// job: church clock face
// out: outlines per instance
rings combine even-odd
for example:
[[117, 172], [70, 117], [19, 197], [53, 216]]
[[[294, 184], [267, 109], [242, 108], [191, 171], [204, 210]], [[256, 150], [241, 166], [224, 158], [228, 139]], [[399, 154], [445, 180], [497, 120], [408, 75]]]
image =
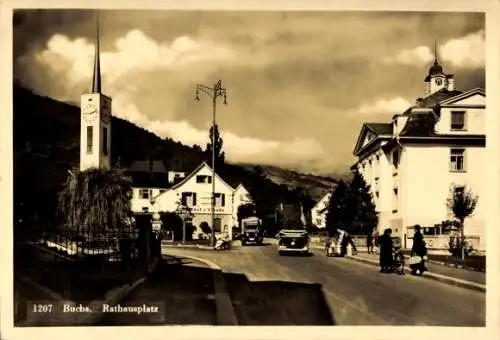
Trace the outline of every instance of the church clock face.
[[96, 119], [97, 113], [97, 109], [94, 103], [88, 103], [83, 106], [82, 107], [81, 111], [82, 113], [82, 117], [85, 123], [90, 124], [94, 123]]

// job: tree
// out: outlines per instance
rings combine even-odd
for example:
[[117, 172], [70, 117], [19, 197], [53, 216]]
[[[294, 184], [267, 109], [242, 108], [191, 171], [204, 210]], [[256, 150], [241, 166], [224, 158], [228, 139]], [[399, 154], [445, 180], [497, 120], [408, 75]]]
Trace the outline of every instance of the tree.
[[475, 210], [478, 200], [478, 195], [473, 194], [471, 190], [467, 189], [463, 186], [452, 185], [450, 190], [451, 192], [449, 197], [447, 200], [447, 207], [453, 214], [460, 224], [460, 238], [459, 247], [461, 255], [461, 259], [464, 260], [465, 256], [465, 248], [464, 223], [466, 218], [473, 214]]
[[345, 204], [348, 187], [346, 183], [341, 179], [332, 193], [327, 207], [326, 218], [326, 229], [331, 236], [337, 229], [345, 229], [343, 215], [345, 211]]
[[237, 210], [238, 226], [242, 225], [241, 224], [241, 220], [256, 215], [256, 208], [255, 204], [251, 203], [247, 203], [238, 206]]
[[63, 219], [65, 228], [80, 234], [93, 233], [100, 233], [111, 230], [118, 230], [124, 228], [124, 222], [128, 216], [131, 210], [132, 187], [130, 180], [121, 169], [99, 169], [93, 168], [83, 171], [77, 171], [71, 172], [59, 195], [59, 203], [60, 215]]
[[344, 215], [347, 219], [346, 223], [350, 223], [350, 228], [348, 228], [349, 232], [353, 234], [366, 234], [371, 231], [377, 226], [378, 218], [375, 205], [373, 202], [373, 198], [370, 192], [370, 186], [365, 181], [359, 172], [356, 171], [348, 186], [346, 201], [346, 210]]
[[225, 154], [222, 150], [223, 145], [223, 141], [219, 131], [218, 125], [215, 125], [215, 134], [214, 131], [214, 127], [210, 127], [209, 133], [209, 137], [210, 139], [206, 146], [206, 150], [205, 150], [207, 161], [209, 159], [211, 163], [212, 151], [212, 146], [213, 136], [215, 140], [215, 145], [214, 149], [215, 153], [215, 160], [216, 164], [224, 164], [225, 160]]

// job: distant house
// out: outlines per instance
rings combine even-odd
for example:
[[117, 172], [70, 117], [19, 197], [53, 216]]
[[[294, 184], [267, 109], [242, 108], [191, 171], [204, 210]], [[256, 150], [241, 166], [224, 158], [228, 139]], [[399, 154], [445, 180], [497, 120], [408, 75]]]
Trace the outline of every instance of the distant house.
[[[152, 195], [149, 201], [148, 212], [175, 212], [181, 207], [185, 207], [189, 209], [192, 215], [192, 225], [197, 228], [196, 232], [201, 232], [200, 225], [205, 222], [212, 226], [211, 202], [212, 192], [212, 170], [204, 161], [193, 171], [177, 183], [161, 189], [162, 191], [156, 191], [156, 195]], [[247, 190], [241, 185], [235, 189], [222, 179], [219, 175], [215, 174], [215, 232], [222, 232], [225, 226], [230, 235], [233, 226], [237, 225], [237, 217], [235, 213], [238, 206], [252, 200]]]
[[185, 173], [178, 170], [167, 170], [163, 162], [158, 160], [147, 160], [145, 161], [135, 161], [126, 169], [126, 173], [131, 177], [133, 189], [133, 195], [131, 203], [131, 210], [136, 213], [148, 213], [152, 211], [152, 202], [153, 198], [161, 194], [174, 185], [179, 182], [185, 177]]
[[317, 227], [322, 229], [326, 228], [326, 218], [327, 210], [330, 199], [332, 193], [328, 192], [321, 198], [311, 210], [311, 217], [313, 225]]
[[237, 187], [234, 192], [233, 214], [233, 224], [238, 225], [238, 206], [246, 204], [253, 203], [252, 197], [251, 196], [247, 189], [240, 183]]

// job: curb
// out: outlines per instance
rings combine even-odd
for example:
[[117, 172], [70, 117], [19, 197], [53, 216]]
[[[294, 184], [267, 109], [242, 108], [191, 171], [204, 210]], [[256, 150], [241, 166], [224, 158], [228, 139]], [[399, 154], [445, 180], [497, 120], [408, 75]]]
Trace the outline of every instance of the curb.
[[[32, 320], [19, 322], [19, 326], [32, 326], [32, 323], [42, 322], [57, 323], [64, 325], [72, 324], [73, 325], [91, 325], [99, 321], [104, 315], [102, 308], [103, 304], [115, 304], [125, 297], [128, 294], [147, 279], [147, 275], [151, 273], [156, 269], [158, 263], [158, 259], [155, 259], [148, 269], [148, 274], [138, 279], [132, 283], [119, 287], [113, 288], [105, 294], [105, 300], [95, 300], [88, 303], [87, 306], [98, 306], [93, 312], [88, 312], [76, 313], [74, 318], [68, 319], [68, 314], [57, 313], [49, 318], [41, 316], [40, 320]], [[80, 304], [73, 301], [63, 299], [62, 296], [42, 286], [23, 275], [19, 275], [19, 278], [23, 281], [42, 291], [58, 302], [58, 304], [64, 304], [74, 307]]]
[[[430, 279], [437, 281], [456, 286], [473, 290], [481, 292], [486, 292], [486, 286], [478, 283], [468, 281], [450, 277], [435, 273], [427, 272], [420, 277]], [[355, 256], [346, 256], [346, 258], [356, 261], [368, 264], [375, 266], [379, 266], [379, 263], [372, 260], [367, 259]], [[411, 273], [411, 270], [405, 266], [405, 273]]]
[[[458, 264], [447, 263], [439, 261], [433, 260], [427, 260], [426, 262], [428, 263], [449, 267], [461, 269], [469, 271], [473, 271], [485, 273], [486, 271], [485, 269], [481, 269], [468, 266], [466, 266]], [[312, 248], [316, 249], [320, 249], [324, 250], [324, 244], [323, 246], [319, 245], [313, 245]], [[409, 259], [409, 255], [405, 254], [404, 253], [405, 258]]]
[[[183, 257], [198, 261], [203, 263], [210, 267], [212, 271], [214, 280], [214, 291], [216, 307], [216, 313], [217, 321], [218, 325], [238, 325], [237, 319], [232, 302], [228, 293], [226, 287], [222, 273], [222, 270], [219, 266], [212, 262], [207, 260], [189, 255], [182, 255]], [[178, 257], [178, 256], [169, 254], [169, 256]]]
[[182, 248], [189, 249], [197, 249], [210, 250], [214, 250], [214, 248], [210, 246], [200, 245], [192, 245], [174, 244], [162, 244], [161, 247], [171, 248], [175, 248], [184, 249]]

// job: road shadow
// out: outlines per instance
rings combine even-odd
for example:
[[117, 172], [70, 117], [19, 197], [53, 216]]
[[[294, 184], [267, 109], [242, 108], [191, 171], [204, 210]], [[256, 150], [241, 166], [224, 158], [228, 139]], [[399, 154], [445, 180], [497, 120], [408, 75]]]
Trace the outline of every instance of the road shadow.
[[243, 274], [226, 273], [222, 272], [223, 277], [234, 308], [239, 325], [336, 325], [334, 315], [328, 306], [322, 288], [321, 284], [309, 284], [293, 282], [273, 281], [252, 282]]
[[284, 252], [279, 256], [296, 257], [311, 257], [315, 256], [314, 253], [310, 252], [309, 252], [306, 254], [301, 254], [297, 252]]
[[243, 247], [264, 247], [272, 245], [272, 243], [268, 242], [264, 242], [260, 244], [251, 243], [244, 245], [246, 246], [240, 245]]

